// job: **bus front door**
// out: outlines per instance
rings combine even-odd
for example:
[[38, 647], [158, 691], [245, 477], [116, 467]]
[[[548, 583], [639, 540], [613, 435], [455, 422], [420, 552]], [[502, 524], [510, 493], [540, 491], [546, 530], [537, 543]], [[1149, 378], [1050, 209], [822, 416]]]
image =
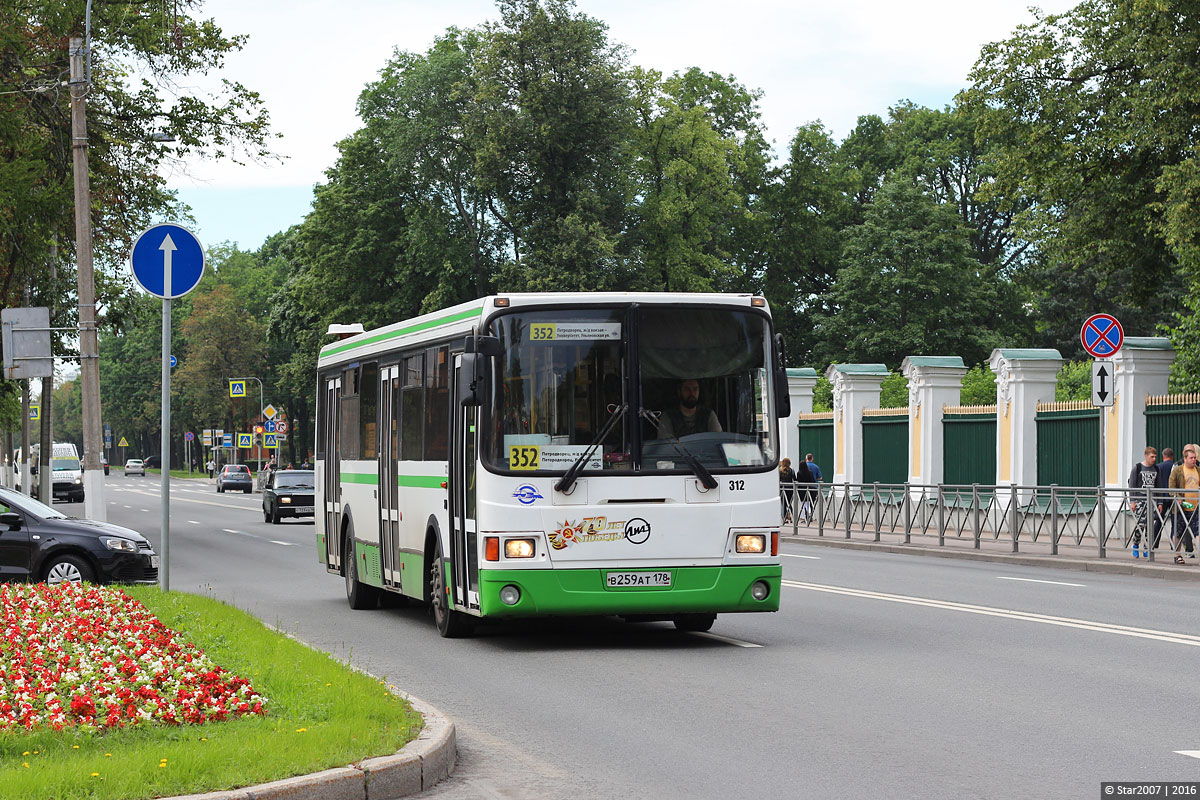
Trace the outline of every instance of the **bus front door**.
[[382, 578], [385, 586], [400, 588], [402, 584], [402, 570], [399, 561], [399, 537], [400, 515], [398, 500], [398, 474], [397, 461], [399, 449], [400, 404], [401, 400], [400, 371], [399, 364], [381, 368], [378, 409], [379, 417], [377, 429], [379, 433], [378, 462], [379, 490], [379, 517], [381, 550]]
[[341, 378], [326, 380], [324, 428], [319, 434], [323, 437], [325, 456], [323, 482], [323, 515], [327, 564], [332, 568], [341, 568], [341, 547], [339, 521], [340, 513], [340, 447], [339, 424], [341, 415], [340, 402]]
[[475, 406], [464, 406], [457, 402], [457, 384], [460, 379], [461, 355], [455, 355], [453, 373], [455, 385], [450, 393], [452, 405], [452, 438], [450, 454], [450, 487], [451, 553], [455, 602], [463, 607], [478, 608], [478, 559], [476, 511], [476, 421], [478, 410]]

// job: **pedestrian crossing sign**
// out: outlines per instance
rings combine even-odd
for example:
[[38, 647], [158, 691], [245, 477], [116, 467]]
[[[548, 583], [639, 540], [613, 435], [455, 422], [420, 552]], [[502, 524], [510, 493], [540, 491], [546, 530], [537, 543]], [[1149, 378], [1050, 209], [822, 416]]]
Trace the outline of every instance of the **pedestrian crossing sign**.
[[237, 435], [238, 439], [238, 448], [251, 448], [253, 445], [253, 434], [249, 433], [243, 433], [239, 432]]
[[30, 404], [29, 409], [29, 419], [32, 421], [40, 421], [40, 404]]
[[128, 447], [129, 445], [125, 437], [122, 436], [119, 443], [118, 444], [119, 447]]
[[244, 397], [246, 396], [246, 382], [243, 380], [229, 380], [229, 395], [231, 398]]
[[264, 447], [273, 449], [278, 447], [278, 437], [274, 434], [266, 433], [268, 434], [264, 434]]

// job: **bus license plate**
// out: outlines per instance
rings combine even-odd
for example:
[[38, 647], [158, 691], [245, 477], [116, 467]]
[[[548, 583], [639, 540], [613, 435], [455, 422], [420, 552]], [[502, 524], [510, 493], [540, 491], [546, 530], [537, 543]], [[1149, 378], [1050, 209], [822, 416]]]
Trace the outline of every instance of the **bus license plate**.
[[606, 583], [608, 587], [669, 587], [671, 583], [671, 573], [664, 571], [659, 572], [612, 572], [606, 573]]

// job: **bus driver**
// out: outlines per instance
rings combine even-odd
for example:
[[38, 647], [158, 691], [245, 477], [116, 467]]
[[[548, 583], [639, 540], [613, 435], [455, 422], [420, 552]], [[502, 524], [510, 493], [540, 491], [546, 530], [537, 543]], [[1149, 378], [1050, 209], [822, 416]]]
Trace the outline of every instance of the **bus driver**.
[[686, 379], [680, 382], [677, 391], [679, 402], [678, 409], [667, 409], [660, 418], [659, 436], [680, 438], [694, 433], [719, 432], [723, 430], [714, 411], [710, 408], [699, 404], [700, 388], [697, 379]]

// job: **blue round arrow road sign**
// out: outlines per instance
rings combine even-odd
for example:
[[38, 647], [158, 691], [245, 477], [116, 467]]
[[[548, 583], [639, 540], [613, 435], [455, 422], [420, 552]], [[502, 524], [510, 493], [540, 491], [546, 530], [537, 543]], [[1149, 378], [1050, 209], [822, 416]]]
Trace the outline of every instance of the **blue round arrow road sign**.
[[166, 223], [153, 226], [142, 233], [135, 242], [131, 255], [131, 264], [135, 280], [148, 293], [165, 299], [182, 297], [194, 289], [203, 275], [205, 258], [203, 249], [197, 237], [190, 231], [176, 224]]
[[1106, 314], [1097, 314], [1088, 318], [1084, 323], [1081, 329], [1081, 341], [1084, 348], [1093, 358], [1106, 358], [1115, 355], [1122, 346], [1124, 335], [1122, 326], [1113, 316]]

